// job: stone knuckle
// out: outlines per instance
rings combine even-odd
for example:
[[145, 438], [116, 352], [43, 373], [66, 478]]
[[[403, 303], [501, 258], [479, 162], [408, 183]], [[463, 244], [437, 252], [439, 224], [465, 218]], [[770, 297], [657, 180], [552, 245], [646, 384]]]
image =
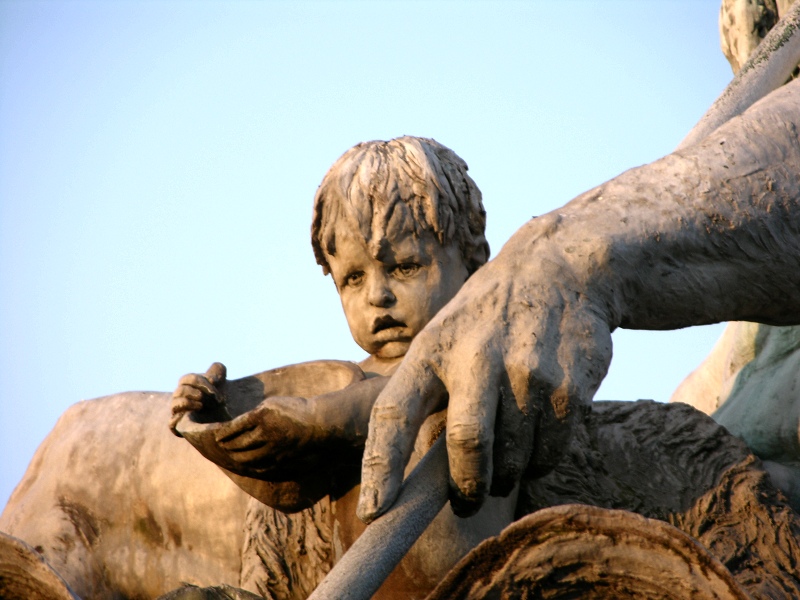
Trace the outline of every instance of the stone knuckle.
[[193, 373], [184, 375], [180, 378], [178, 384], [181, 385], [192, 385], [197, 379], [198, 375]]
[[183, 384], [176, 389], [173, 394], [173, 398], [178, 399], [185, 398], [191, 395], [198, 390], [188, 385]]
[[374, 471], [377, 470], [387, 470], [387, 463], [386, 458], [376, 453], [369, 456], [364, 456], [362, 463], [363, 467]]
[[465, 423], [456, 423], [447, 425], [447, 441], [449, 446], [458, 448], [465, 451], [481, 451], [489, 447], [489, 437], [486, 432], [479, 424]]
[[395, 402], [388, 403], [376, 404], [373, 409], [371, 418], [377, 423], [383, 423], [396, 424], [400, 426], [408, 424], [408, 418], [406, 409]]

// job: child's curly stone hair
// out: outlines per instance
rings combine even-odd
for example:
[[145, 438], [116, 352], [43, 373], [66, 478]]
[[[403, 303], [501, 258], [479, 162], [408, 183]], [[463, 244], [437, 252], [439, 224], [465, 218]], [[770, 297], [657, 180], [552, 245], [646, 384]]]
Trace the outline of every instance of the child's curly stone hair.
[[373, 253], [377, 254], [390, 226], [395, 229], [399, 220], [403, 231], [417, 235], [425, 231], [432, 231], [443, 246], [456, 242], [467, 270], [471, 274], [489, 259], [489, 245], [485, 238], [486, 215], [480, 191], [467, 173], [468, 165], [451, 150], [432, 139], [405, 136], [388, 141], [371, 141], [358, 144], [343, 154], [327, 172], [315, 195], [311, 237], [316, 259], [326, 275], [331, 271], [325, 255], [333, 256], [336, 252], [335, 226], [338, 221], [347, 221], [349, 226], [360, 230]]

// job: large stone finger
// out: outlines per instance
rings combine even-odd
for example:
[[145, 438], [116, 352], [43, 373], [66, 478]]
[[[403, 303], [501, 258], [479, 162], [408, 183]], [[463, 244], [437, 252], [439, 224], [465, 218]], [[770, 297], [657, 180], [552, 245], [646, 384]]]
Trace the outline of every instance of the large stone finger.
[[362, 465], [362, 476], [360, 496], [357, 513], [363, 521], [370, 522], [388, 510], [397, 497], [402, 483], [405, 466], [408, 462], [420, 427], [426, 417], [436, 409], [438, 400], [442, 395], [442, 384], [429, 366], [422, 361], [408, 356], [378, 397], [372, 411]]
[[448, 389], [450, 395], [447, 417], [447, 446], [450, 470], [451, 500], [452, 509], [458, 516], [467, 517], [477, 512], [488, 494], [492, 478], [493, 467], [492, 458], [495, 422], [498, 404], [501, 362], [481, 344], [465, 357], [463, 352], [458, 355], [467, 359], [460, 362], [457, 372], [449, 372]]
[[516, 399], [511, 391], [510, 385], [501, 385], [495, 427], [495, 438], [493, 448], [493, 474], [490, 490], [492, 496], [506, 496], [512, 491], [526, 469], [532, 453], [536, 423], [536, 410], [521, 410]]

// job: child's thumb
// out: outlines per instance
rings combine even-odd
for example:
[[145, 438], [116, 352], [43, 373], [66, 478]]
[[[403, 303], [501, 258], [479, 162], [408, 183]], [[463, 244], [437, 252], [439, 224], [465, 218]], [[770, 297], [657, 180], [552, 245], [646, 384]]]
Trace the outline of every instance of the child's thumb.
[[210, 366], [205, 375], [206, 377], [212, 385], [225, 381], [226, 377], [226, 369], [225, 365], [219, 362], [215, 362]]

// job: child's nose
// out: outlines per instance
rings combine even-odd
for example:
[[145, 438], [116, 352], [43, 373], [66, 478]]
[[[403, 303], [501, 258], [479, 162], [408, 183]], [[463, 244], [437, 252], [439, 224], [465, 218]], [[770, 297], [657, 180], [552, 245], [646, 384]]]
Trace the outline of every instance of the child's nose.
[[372, 279], [369, 291], [368, 299], [371, 305], [378, 307], [385, 308], [393, 305], [396, 299], [390, 287], [388, 277], [374, 277]]

